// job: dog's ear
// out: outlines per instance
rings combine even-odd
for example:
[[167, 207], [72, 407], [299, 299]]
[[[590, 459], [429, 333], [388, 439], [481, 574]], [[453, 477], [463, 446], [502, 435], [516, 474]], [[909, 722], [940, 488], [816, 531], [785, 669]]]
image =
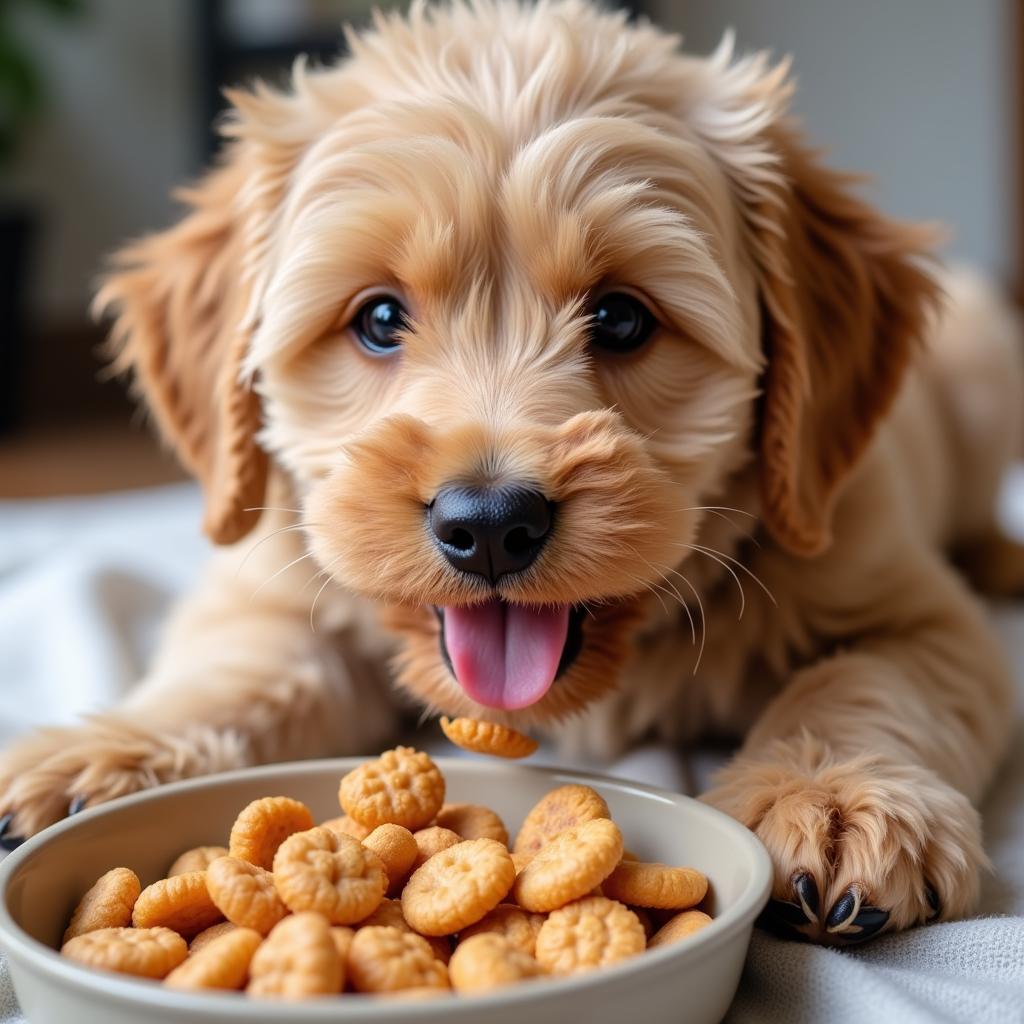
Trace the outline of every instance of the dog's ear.
[[243, 163], [236, 155], [211, 173], [196, 188], [180, 193], [192, 211], [176, 226], [127, 246], [115, 258], [116, 269], [106, 279], [95, 300], [98, 311], [112, 310], [116, 316], [111, 338], [114, 369], [131, 372], [161, 431], [173, 445], [181, 461], [202, 482], [205, 498], [204, 530], [215, 543], [232, 543], [246, 534], [259, 518], [269, 462], [255, 440], [260, 421], [259, 399], [241, 371], [250, 338], [246, 322], [249, 289], [243, 273], [244, 236], [236, 211], [245, 178]]
[[888, 220], [854, 195], [851, 178], [825, 169], [790, 126], [778, 122], [767, 131], [768, 143], [778, 158], [781, 181], [748, 220], [755, 235], [766, 359], [760, 427], [761, 493], [766, 524], [778, 544], [799, 555], [814, 555], [829, 546], [832, 508], [839, 487], [870, 441], [879, 422], [893, 401], [936, 296], [936, 285], [923, 266], [924, 254], [935, 239], [932, 230]]

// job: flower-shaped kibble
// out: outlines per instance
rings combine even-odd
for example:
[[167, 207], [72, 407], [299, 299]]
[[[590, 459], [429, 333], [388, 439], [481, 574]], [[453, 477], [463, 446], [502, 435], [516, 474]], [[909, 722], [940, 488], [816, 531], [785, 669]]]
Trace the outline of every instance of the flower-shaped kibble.
[[462, 941], [453, 955], [450, 965], [450, 977], [452, 986], [458, 991], [468, 993], [489, 991], [540, 976], [545, 972], [535, 958], [498, 933], [488, 932], [478, 934]]
[[106, 928], [128, 927], [131, 923], [133, 907], [141, 892], [140, 880], [132, 870], [123, 867], [112, 869], [100, 877], [81, 899], [64, 934], [63, 942], [88, 932]]
[[211, 899], [206, 884], [205, 871], [192, 871], [155, 882], [142, 891], [135, 903], [132, 914], [132, 923], [137, 928], [165, 927], [174, 930], [187, 939], [222, 920], [224, 916]]
[[517, 876], [514, 889], [515, 897], [520, 906], [532, 912], [549, 912], [588, 894], [609, 875], [620, 861], [622, 849], [622, 838], [618, 827], [608, 819], [595, 819], [565, 830], [545, 844]]
[[254, 930], [264, 936], [289, 912], [276, 890], [272, 873], [236, 857], [226, 856], [213, 861], [206, 871], [207, 888], [215, 904], [229, 921], [241, 927]]
[[263, 997], [303, 998], [316, 995], [338, 994], [344, 982], [344, 965], [327, 919], [317, 913], [299, 913], [282, 920], [257, 950], [250, 963], [250, 980], [246, 990], [248, 994]]
[[347, 925], [361, 920], [374, 911], [384, 897], [388, 882], [384, 865], [378, 856], [353, 837], [327, 828], [319, 827], [291, 836], [282, 843], [275, 856], [273, 869], [274, 883], [284, 904], [294, 912], [313, 911], [323, 915], [332, 925]]
[[593, 789], [584, 785], [568, 784], [549, 791], [529, 812], [515, 840], [513, 851], [531, 857], [548, 841], [566, 829], [594, 819], [610, 818], [609, 808], [603, 798]]
[[622, 904], [603, 897], [589, 897], [574, 902], [550, 914], [538, 933], [535, 958], [545, 970], [555, 974], [565, 975], [611, 965], [643, 952], [646, 946], [646, 937], [642, 926], [635, 914]]
[[164, 927], [146, 928], [115, 927], [96, 930], [78, 936], [65, 943], [61, 950], [62, 955], [87, 966], [154, 979], [162, 979], [188, 956], [188, 948], [183, 938], [173, 930]]
[[430, 946], [424, 938], [411, 932], [388, 926], [370, 926], [357, 930], [348, 951], [348, 971], [353, 986], [360, 992], [390, 992], [413, 988], [449, 988], [448, 968], [435, 957]]
[[267, 797], [253, 801], [242, 810], [232, 826], [229, 842], [229, 852], [233, 856], [269, 870], [278, 847], [290, 835], [313, 828], [314, 821], [308, 807], [299, 801], [286, 797]]
[[434, 855], [413, 873], [402, 892], [401, 903], [405, 919], [416, 932], [429, 936], [450, 935], [480, 920], [507, 895], [515, 879], [515, 869], [507, 849], [496, 841], [485, 838], [461, 842]]
[[509, 727], [496, 723], [466, 718], [456, 718], [451, 720], [443, 715], [440, 720], [441, 729], [449, 740], [457, 746], [473, 752], [510, 759], [517, 759], [526, 757], [537, 751], [538, 745], [536, 741]]
[[413, 832], [431, 823], [443, 804], [446, 786], [441, 773], [428, 755], [411, 748], [401, 746], [383, 753], [378, 759], [365, 763], [343, 777], [339, 790], [339, 799], [342, 809], [354, 820], [371, 829], [386, 823], [399, 824]]
[[206, 943], [199, 951], [190, 953], [187, 959], [166, 977], [165, 982], [169, 987], [187, 990], [206, 989], [221, 989], [236, 990], [243, 987], [247, 978], [251, 961], [263, 938], [259, 932], [245, 928], [236, 928]]

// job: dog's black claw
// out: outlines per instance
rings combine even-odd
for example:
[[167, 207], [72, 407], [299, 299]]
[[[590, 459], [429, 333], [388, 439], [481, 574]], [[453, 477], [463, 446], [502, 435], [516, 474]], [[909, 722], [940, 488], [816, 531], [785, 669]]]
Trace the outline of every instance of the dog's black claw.
[[25, 842], [27, 838], [17, 835], [8, 835], [8, 831], [14, 818], [14, 812], [8, 812], [0, 817], [0, 850], [11, 852]]
[[861, 898], [861, 892], [859, 886], [853, 885], [846, 889], [833, 905], [826, 919], [826, 926], [829, 932], [844, 930], [851, 924], [860, 910]]
[[846, 944], [856, 944], [870, 939], [885, 927], [890, 917], [889, 911], [871, 906], [862, 906], [857, 914], [837, 936]]
[[68, 807], [67, 816], [73, 816], [77, 814], [85, 808], [88, 798], [82, 795], [78, 795], [72, 799]]
[[772, 899], [766, 907], [765, 914], [777, 921], [790, 926], [800, 926], [808, 924], [809, 920], [802, 906], [798, 903]]
[[786, 901], [771, 899], [757, 920], [758, 927], [778, 937], [789, 940], [801, 940], [807, 938], [797, 929], [801, 926], [806, 926], [808, 921], [800, 905]]
[[925, 893], [926, 899], [932, 912], [929, 918], [931, 920], [939, 916], [942, 909], [939, 897], [936, 891], [931, 885], [926, 883], [925, 886]]
[[793, 888], [804, 915], [807, 920], [813, 923], [818, 923], [820, 899], [817, 885], [815, 880], [811, 874], [805, 872], [797, 875], [793, 878]]

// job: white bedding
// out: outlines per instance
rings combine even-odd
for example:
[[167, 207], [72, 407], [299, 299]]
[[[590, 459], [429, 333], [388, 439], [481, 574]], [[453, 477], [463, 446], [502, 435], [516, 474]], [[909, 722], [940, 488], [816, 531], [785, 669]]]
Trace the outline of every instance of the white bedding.
[[[199, 499], [190, 484], [95, 498], [0, 503], [0, 748], [33, 724], [73, 721], [77, 714], [109, 705], [138, 677], [169, 601], [194, 579], [207, 547], [198, 537]], [[969, 1021], [975, 1024], [1024, 1022], [1024, 606], [993, 609], [996, 624], [1014, 658], [1021, 696], [1013, 750], [984, 806], [987, 845], [996, 869], [984, 885], [981, 916], [971, 921], [936, 925], [876, 941], [863, 949], [837, 952], [773, 939], [756, 931], [741, 988], [727, 1020], [731, 1022], [901, 1022]], [[613, 771], [666, 786], [680, 786], [682, 778], [704, 778], [711, 762], [698, 751], [688, 766], [669, 750], [647, 749], [614, 766]], [[22, 1021], [3, 963], [0, 959], [0, 1024]], [[1016, 527], [1024, 526], [1024, 472], [1020, 472], [1007, 489], [1007, 510]]]

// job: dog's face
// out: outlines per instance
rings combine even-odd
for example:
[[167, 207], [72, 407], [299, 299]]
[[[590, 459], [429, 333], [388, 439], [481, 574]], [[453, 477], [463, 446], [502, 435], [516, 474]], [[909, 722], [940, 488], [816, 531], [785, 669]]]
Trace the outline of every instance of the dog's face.
[[[914, 240], [860, 206], [776, 129], [788, 90], [762, 61], [684, 60], [668, 38], [572, 2], [533, 12], [505, 4], [383, 22], [340, 69], [298, 77], [294, 96], [238, 96], [231, 160], [193, 198], [198, 211], [178, 228], [130, 252], [133, 268], [111, 279], [106, 297], [121, 303], [120, 337], [162, 423], [213, 490], [208, 526], [220, 539], [235, 540], [251, 523], [266, 455], [290, 477], [303, 504], [311, 551], [338, 584], [387, 606], [406, 641], [400, 681], [425, 701], [445, 711], [534, 723], [573, 712], [614, 685], [641, 602], [652, 588], [687, 586], [681, 573], [708, 504], [739, 469], [760, 455], [766, 520], [782, 544], [809, 553], [826, 543], [829, 498], [894, 390], [928, 285], [906, 258]], [[188, 432], [197, 414], [167, 382], [167, 363], [186, 362], [184, 335], [203, 345], [216, 424]], [[180, 330], [153, 355], [154, 305]], [[834, 439], [822, 439], [820, 418], [830, 415]], [[876, 358], [884, 325], [888, 362]], [[793, 279], [808, 270], [817, 277], [809, 287]]]

